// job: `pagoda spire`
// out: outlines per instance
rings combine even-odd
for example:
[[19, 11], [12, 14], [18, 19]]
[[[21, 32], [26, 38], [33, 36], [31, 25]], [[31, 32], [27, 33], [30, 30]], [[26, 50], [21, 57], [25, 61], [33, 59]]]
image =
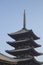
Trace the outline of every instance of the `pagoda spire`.
[[23, 19], [24, 17], [23, 22], [23, 29], [26, 29], [26, 18], [25, 9], [24, 11], [24, 15]]

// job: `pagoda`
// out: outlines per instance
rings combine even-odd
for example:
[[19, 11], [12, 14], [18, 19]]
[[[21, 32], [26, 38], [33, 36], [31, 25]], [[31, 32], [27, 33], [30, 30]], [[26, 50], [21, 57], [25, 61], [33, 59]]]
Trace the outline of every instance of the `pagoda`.
[[24, 9], [24, 14], [23, 27], [22, 29], [14, 33], [7, 34], [9, 35], [9, 36], [15, 40], [16, 41], [9, 42], [11, 41], [9, 41], [6, 43], [10, 45], [15, 48], [12, 50], [6, 50], [6, 52], [12, 55], [13, 55], [15, 60], [19, 62], [16, 63], [16, 65], [41, 65], [39, 61], [36, 60], [34, 56], [38, 56], [43, 54], [38, 52], [33, 48], [41, 47], [42, 46], [38, 44], [34, 41], [41, 38], [37, 37], [39, 36], [36, 36], [32, 30], [27, 30], [26, 27], [26, 18], [25, 11]]

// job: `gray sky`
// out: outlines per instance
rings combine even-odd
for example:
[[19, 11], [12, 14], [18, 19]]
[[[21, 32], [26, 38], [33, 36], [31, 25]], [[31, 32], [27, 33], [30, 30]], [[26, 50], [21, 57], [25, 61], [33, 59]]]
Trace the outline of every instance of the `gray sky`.
[[[19, 30], [23, 27], [23, 14], [25, 8], [26, 14], [26, 28], [28, 29], [32, 29], [35, 34], [41, 38], [38, 40], [36, 40], [37, 43], [41, 45], [42, 45], [42, 47], [36, 49], [37, 51], [42, 52], [43, 52], [43, 4], [43, 0], [0, 0], [0, 53], [2, 53], [8, 56], [11, 56], [9, 54], [5, 53], [5, 50], [13, 49], [14, 48], [10, 46], [5, 42], [8, 41], [15, 41], [6, 34], [9, 33], [15, 32]], [[42, 61], [43, 61], [43, 56], [40, 56], [36, 58], [37, 60]]]

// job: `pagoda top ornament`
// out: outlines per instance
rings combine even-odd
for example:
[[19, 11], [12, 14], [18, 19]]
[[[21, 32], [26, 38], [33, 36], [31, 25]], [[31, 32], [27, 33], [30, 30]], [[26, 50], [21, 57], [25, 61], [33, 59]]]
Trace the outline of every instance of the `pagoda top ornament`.
[[23, 29], [26, 29], [26, 18], [25, 9], [24, 12], [24, 18], [23, 25]]

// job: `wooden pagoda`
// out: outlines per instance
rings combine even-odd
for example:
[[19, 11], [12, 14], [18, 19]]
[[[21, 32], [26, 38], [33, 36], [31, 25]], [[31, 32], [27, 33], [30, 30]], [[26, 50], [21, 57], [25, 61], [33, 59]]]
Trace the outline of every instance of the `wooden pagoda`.
[[[26, 29], [26, 21], [25, 21], [25, 11], [24, 11], [24, 25], [23, 25], [23, 28], [20, 30], [14, 33], [8, 34], [9, 36], [16, 40], [12, 42], [7, 42], [9, 45], [13, 46], [15, 49], [12, 50], [8, 50], [6, 52], [12, 55], [15, 56], [14, 58], [10, 58], [10, 57], [8, 57], [0, 53], [0, 65], [32, 65], [33, 64], [33, 65], [41, 65], [41, 63], [40, 62], [36, 61], [36, 59], [34, 58], [34, 56], [39, 56], [39, 55], [42, 55], [42, 53], [37, 52], [34, 48], [40, 47], [41, 45], [37, 44], [34, 40], [36, 40], [40, 38], [35, 35], [32, 30], [28, 30]], [[15, 58], [16, 57], [16, 58]]]
[[17, 61], [17, 60], [19, 61], [15, 64], [18, 65], [40, 65], [40, 64], [34, 57], [34, 56], [38, 56], [43, 54], [38, 52], [33, 48], [36, 48], [42, 46], [38, 44], [33, 40], [41, 39], [40, 38], [36, 36], [32, 30], [27, 30], [26, 27], [26, 22], [25, 18], [26, 20], [25, 11], [24, 9], [24, 21], [23, 28], [20, 30], [14, 33], [7, 34], [9, 35], [9, 36], [15, 40], [16, 41], [10, 42], [8, 40], [7, 44], [8, 44], [15, 48], [16, 49], [10, 50], [6, 50], [6, 52], [16, 57], [17, 58], [13, 58]]

